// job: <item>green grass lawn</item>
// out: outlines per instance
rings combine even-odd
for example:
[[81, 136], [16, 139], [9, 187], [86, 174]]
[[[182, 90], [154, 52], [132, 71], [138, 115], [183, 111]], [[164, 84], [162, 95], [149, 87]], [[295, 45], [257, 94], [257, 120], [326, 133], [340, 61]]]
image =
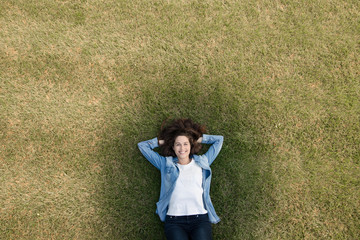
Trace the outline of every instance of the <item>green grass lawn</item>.
[[164, 239], [163, 225], [155, 213], [160, 187], [160, 174], [138, 151], [136, 143], [156, 136], [163, 120], [167, 118], [188, 117], [207, 125], [210, 134], [222, 134], [225, 139], [222, 151], [212, 166], [213, 172], [211, 195], [216, 210], [222, 221], [213, 227], [214, 239], [359, 239], [360, 235], [360, 19], [360, 2], [353, 0], [277, 0], [271, 1], [201, 0], [73, 0], [2, 0], [0, 6], [0, 239]]

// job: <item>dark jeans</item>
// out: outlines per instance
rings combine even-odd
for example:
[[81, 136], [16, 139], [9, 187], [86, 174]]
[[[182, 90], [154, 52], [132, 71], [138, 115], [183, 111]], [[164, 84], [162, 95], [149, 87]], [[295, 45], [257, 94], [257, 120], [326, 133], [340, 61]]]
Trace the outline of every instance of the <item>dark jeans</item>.
[[212, 229], [211, 224], [208, 217], [208, 214], [199, 214], [201, 215], [181, 216], [166, 216], [165, 225], [165, 234], [167, 239], [170, 240], [212, 240]]

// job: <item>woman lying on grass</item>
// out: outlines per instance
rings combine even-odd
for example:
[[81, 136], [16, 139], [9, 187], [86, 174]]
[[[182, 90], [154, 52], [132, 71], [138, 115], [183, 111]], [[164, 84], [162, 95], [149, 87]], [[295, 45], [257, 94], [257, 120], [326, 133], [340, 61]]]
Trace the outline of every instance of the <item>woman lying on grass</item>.
[[[159, 216], [161, 221], [165, 221], [165, 232], [167, 239], [212, 239], [212, 234], [211, 223], [216, 223], [220, 221], [219, 217], [217, 216], [210, 198], [211, 171], [210, 166], [220, 152], [223, 141], [223, 136], [204, 134], [206, 131], [204, 126], [195, 123], [189, 119], [179, 119], [174, 121], [169, 125], [161, 128], [159, 139], [156, 138], [138, 143], [138, 147], [147, 160], [157, 168], [161, 173], [161, 183], [160, 198], [157, 204], [157, 208], [156, 212]], [[195, 155], [200, 151], [202, 143], [211, 145], [207, 152], [203, 155]], [[152, 150], [160, 145], [161, 155]]]

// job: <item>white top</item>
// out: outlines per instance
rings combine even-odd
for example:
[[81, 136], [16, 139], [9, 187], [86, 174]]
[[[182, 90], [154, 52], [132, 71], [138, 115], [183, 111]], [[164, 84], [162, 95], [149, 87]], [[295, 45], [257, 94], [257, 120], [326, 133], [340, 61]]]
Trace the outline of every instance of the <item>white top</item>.
[[170, 199], [167, 215], [178, 216], [204, 214], [208, 212], [204, 207], [203, 201], [202, 174], [202, 170], [200, 166], [199, 167], [193, 159], [189, 164], [186, 165], [176, 164], [179, 169], [179, 176], [175, 184], [175, 187]]

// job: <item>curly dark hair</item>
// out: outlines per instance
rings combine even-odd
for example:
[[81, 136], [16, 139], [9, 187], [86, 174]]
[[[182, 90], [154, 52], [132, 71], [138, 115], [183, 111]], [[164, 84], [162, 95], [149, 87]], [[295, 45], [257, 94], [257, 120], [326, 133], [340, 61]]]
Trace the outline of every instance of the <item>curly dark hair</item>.
[[165, 156], [170, 156], [177, 157], [173, 149], [174, 144], [175, 140], [178, 136], [186, 136], [189, 140], [191, 146], [191, 150], [190, 154], [196, 154], [201, 150], [202, 145], [196, 141], [206, 132], [206, 126], [195, 123], [190, 119], [181, 118], [183, 119], [176, 119], [169, 123], [165, 120], [162, 124], [158, 139], [164, 140], [164, 144], [160, 146], [161, 153]]

